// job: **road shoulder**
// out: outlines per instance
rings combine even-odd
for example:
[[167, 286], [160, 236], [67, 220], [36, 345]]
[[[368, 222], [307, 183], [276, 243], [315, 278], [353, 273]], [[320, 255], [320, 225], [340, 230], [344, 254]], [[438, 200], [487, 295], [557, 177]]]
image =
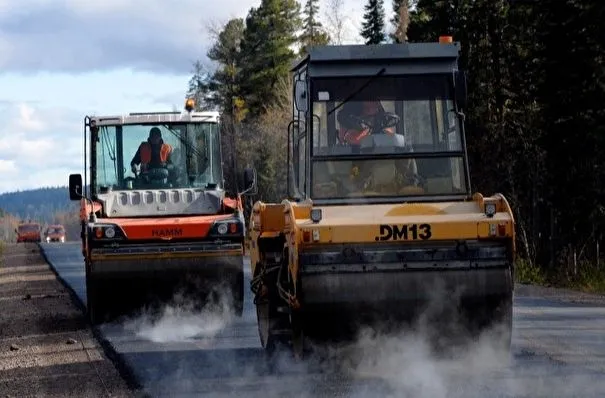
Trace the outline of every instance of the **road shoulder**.
[[36, 244], [8, 244], [3, 247], [0, 269], [0, 396], [9, 397], [43, 396], [48, 397], [129, 397], [136, 396], [120, 376], [113, 363], [107, 358], [88, 325], [82, 312], [72, 300], [70, 293], [57, 279], [50, 267], [44, 260]]

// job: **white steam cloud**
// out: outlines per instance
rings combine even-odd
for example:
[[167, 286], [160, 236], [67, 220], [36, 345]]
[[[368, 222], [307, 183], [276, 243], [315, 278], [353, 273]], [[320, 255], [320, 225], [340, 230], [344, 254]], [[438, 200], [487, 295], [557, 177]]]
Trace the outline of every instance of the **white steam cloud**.
[[215, 296], [215, 300], [209, 300], [201, 309], [196, 307], [195, 303], [188, 301], [187, 297], [181, 294], [177, 294], [170, 303], [163, 305], [158, 314], [144, 311], [138, 316], [124, 322], [123, 327], [142, 339], [157, 343], [181, 342], [201, 338], [212, 338], [227, 326], [233, 318], [231, 296], [230, 291], [222, 289], [207, 296]]

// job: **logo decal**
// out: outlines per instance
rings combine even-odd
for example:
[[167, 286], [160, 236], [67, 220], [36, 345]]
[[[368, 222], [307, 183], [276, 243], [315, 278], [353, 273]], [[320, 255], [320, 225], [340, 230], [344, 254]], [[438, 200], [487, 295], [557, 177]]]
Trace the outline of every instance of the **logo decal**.
[[179, 237], [183, 235], [183, 232], [181, 228], [173, 228], [171, 229], [153, 229], [151, 233], [152, 237], [157, 237], [161, 238], [168, 237]]
[[416, 239], [426, 240], [430, 239], [432, 235], [430, 224], [390, 225], [383, 225], [385, 224], [379, 226], [379, 236], [374, 237], [376, 241], [399, 240], [418, 240]]

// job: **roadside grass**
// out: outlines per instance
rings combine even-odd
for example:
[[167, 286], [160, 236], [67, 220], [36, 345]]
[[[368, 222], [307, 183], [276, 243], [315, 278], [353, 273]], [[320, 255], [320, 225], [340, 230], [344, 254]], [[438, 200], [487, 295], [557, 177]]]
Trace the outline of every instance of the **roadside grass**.
[[544, 285], [547, 281], [546, 275], [544, 271], [538, 266], [524, 259], [517, 259], [515, 266], [515, 276], [516, 282], [524, 284], [531, 284]]
[[518, 259], [516, 263], [515, 276], [516, 282], [523, 284], [532, 284], [551, 287], [566, 288], [591, 293], [605, 294], [605, 263], [601, 263], [597, 265], [588, 262], [578, 263], [576, 271], [571, 267], [560, 267], [554, 271], [548, 272], [541, 267], [531, 263], [523, 259]]

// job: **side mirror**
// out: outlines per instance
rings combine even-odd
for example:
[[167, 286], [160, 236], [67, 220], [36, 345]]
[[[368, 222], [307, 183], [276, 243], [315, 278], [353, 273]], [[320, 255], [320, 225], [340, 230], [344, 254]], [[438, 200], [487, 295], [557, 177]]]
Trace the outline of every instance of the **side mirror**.
[[298, 111], [305, 112], [308, 110], [308, 103], [307, 82], [304, 80], [297, 80], [295, 84], [295, 88], [294, 99], [296, 108]]
[[79, 200], [83, 197], [82, 176], [79, 174], [69, 174], [69, 192], [70, 200], [74, 201]]
[[455, 75], [455, 99], [459, 109], [465, 109], [467, 104], [467, 80], [466, 71], [457, 71]]
[[243, 194], [250, 195], [255, 195], [257, 192], [257, 180], [256, 169], [248, 167], [244, 170], [243, 174], [244, 188]]

